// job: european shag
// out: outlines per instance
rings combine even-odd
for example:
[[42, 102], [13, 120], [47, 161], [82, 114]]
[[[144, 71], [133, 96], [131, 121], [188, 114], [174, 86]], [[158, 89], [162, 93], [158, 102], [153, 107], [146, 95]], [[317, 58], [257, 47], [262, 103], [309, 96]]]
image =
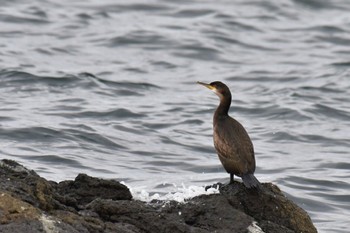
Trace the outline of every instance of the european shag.
[[223, 82], [216, 81], [209, 84], [198, 82], [197, 83], [202, 85], [213, 91], [220, 99], [220, 103], [214, 114], [213, 121], [213, 133], [214, 145], [220, 160], [224, 168], [230, 175], [230, 183], [233, 183], [234, 179], [234, 175], [241, 177], [245, 186], [248, 188], [259, 188], [260, 190], [261, 185], [254, 175], [256, 165], [253, 144], [248, 134], [242, 125], [235, 119], [229, 116], [228, 112], [231, 104], [231, 93], [228, 87]]

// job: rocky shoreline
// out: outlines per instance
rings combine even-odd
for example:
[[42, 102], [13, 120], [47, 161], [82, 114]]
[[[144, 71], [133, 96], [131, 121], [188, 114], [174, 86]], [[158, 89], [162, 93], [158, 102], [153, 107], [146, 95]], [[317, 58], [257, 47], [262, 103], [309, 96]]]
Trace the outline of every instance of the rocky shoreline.
[[180, 203], [173, 201], [154, 201], [147, 203], [134, 200], [128, 188], [115, 180], [107, 180], [96, 178], [83, 174], [79, 174], [74, 181], [64, 181], [59, 183], [48, 181], [14, 161], [8, 160], [0, 160], [0, 232], [9, 233], [17, 232], [74, 233], [100, 233], [104, 232], [137, 233], [163, 233], [192, 232], [196, 233], [213, 232], [242, 232], [290, 233], [294, 232], [313, 233], [317, 231], [307, 213], [285, 197], [278, 187], [270, 183], [263, 183], [263, 191], [248, 190], [239, 182], [227, 186], [220, 185], [220, 194], [202, 195], [191, 199], [184, 203]]

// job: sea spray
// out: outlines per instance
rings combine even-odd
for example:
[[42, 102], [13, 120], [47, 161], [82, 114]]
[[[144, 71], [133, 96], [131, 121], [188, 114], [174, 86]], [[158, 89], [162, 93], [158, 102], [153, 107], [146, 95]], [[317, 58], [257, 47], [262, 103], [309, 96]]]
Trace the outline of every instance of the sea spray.
[[144, 189], [144, 187], [131, 187], [126, 184], [123, 181], [122, 183], [128, 187], [134, 199], [146, 202], [149, 202], [153, 200], [170, 201], [175, 201], [183, 203], [187, 200], [200, 195], [205, 195], [218, 194], [219, 192], [218, 188], [209, 188], [207, 189], [203, 186], [196, 186], [192, 185], [187, 187], [183, 182], [181, 186], [182, 187], [176, 187], [178, 186], [174, 184], [174, 188], [177, 190], [163, 195], [158, 193], [151, 194]]

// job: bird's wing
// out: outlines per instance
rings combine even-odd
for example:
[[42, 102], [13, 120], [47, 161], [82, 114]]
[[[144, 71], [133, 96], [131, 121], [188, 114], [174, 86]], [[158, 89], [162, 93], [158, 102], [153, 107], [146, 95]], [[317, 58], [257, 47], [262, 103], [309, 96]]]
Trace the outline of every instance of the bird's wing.
[[[221, 127], [225, 127], [218, 131], [216, 137], [214, 137], [214, 143], [219, 156], [238, 164], [245, 164], [244, 168], [245, 167], [250, 168], [247, 170], [255, 170], [255, 165], [254, 150], [253, 145], [246, 131], [240, 123], [232, 118], [228, 118], [226, 123], [221, 125]], [[246, 169], [241, 168], [245, 171]]]

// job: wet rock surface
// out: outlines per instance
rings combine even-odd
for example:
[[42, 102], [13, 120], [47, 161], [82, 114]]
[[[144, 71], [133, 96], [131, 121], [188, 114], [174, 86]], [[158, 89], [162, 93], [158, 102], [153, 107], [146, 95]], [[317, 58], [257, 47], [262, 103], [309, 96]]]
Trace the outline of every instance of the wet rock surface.
[[1, 160], [0, 165], [0, 232], [73, 232], [117, 232], [126, 233], [167, 232], [171, 233], [182, 232], [270, 232], [291, 232], [317, 232], [306, 212], [285, 197], [278, 187], [269, 183], [265, 183], [261, 191], [247, 189], [240, 183], [225, 186], [218, 183], [221, 194], [203, 195], [190, 199], [185, 203], [157, 201], [147, 203], [132, 199], [132, 195], [127, 187], [117, 181], [100, 179], [81, 174], [73, 181], [65, 181], [58, 183], [45, 180], [32, 171], [13, 161]]

